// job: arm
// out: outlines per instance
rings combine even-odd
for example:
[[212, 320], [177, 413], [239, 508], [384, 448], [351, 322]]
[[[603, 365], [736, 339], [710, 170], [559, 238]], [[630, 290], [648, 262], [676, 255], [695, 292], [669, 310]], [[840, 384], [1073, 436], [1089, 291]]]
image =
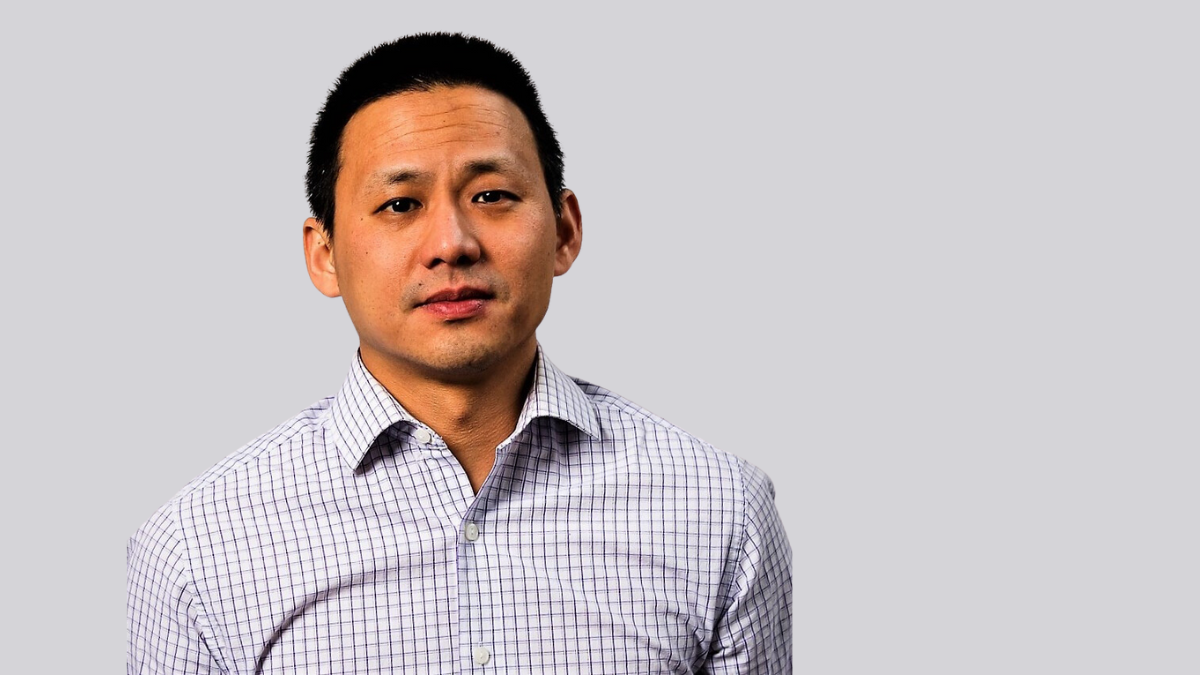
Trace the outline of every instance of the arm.
[[711, 650], [702, 671], [713, 675], [739, 673], [768, 674], [792, 673], [792, 606], [791, 550], [774, 503], [774, 488], [762, 470], [742, 461], [745, 506], [743, 536], [724, 612], [717, 622]]
[[226, 672], [219, 665], [213, 650], [214, 643], [188, 567], [185, 546], [169, 513], [170, 504], [147, 522], [130, 541], [127, 553], [127, 615], [128, 641], [127, 672], [131, 675], [167, 674], [206, 675]]

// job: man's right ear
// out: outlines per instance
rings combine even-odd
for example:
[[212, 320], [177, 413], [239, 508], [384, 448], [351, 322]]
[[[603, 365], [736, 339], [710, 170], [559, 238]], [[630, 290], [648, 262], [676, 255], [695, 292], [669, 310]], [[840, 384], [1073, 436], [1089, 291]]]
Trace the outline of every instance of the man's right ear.
[[320, 221], [311, 217], [305, 220], [303, 233], [305, 257], [308, 271], [311, 281], [320, 292], [328, 297], [340, 297], [340, 291], [333, 257], [332, 238]]

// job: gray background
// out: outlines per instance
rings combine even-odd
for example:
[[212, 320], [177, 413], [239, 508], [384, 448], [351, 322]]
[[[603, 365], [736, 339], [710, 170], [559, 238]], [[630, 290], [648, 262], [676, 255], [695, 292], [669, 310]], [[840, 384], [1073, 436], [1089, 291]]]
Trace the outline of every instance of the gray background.
[[341, 385], [356, 339], [342, 307], [311, 289], [301, 258], [305, 141], [313, 117], [336, 74], [372, 44], [422, 29], [475, 32], [512, 50], [532, 72], [567, 153], [567, 183], [581, 195], [586, 242], [578, 265], [559, 282], [540, 339], [561, 368], [615, 390], [769, 471], [795, 554], [796, 668], [801, 673], [1195, 673], [1200, 668], [1197, 515], [1198, 173], [1197, 13], [1190, 2], [805, 2], [786, 9], [746, 1], [714, 9], [656, 4], [387, 3], [276, 7], [45, 4], [3, 13], [3, 287], [5, 672], [118, 672], [124, 657], [124, 547], [128, 535], [183, 484], [231, 451]]

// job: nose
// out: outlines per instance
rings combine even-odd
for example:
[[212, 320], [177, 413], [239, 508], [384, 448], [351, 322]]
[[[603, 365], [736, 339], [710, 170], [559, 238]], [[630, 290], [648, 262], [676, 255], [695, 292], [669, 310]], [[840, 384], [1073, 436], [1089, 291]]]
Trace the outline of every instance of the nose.
[[424, 251], [424, 264], [431, 269], [441, 264], [446, 264], [452, 267], [461, 266], [469, 266], [479, 261], [482, 254], [480, 244], [475, 234], [473, 225], [467, 217], [457, 205], [447, 205], [443, 208], [433, 210], [430, 216]]

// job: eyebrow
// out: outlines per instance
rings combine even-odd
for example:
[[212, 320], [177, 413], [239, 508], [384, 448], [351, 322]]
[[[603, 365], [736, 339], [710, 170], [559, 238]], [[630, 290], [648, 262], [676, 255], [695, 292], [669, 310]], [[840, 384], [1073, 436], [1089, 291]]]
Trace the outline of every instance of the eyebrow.
[[421, 171], [414, 169], [404, 169], [393, 172], [383, 172], [377, 173], [374, 179], [369, 182], [385, 185], [393, 185], [402, 183], [415, 182], [428, 175], [426, 172]]
[[463, 168], [465, 174], [470, 177], [492, 173], [513, 173], [517, 172], [517, 166], [515, 162], [506, 157], [490, 157], [475, 160], [468, 162]]

